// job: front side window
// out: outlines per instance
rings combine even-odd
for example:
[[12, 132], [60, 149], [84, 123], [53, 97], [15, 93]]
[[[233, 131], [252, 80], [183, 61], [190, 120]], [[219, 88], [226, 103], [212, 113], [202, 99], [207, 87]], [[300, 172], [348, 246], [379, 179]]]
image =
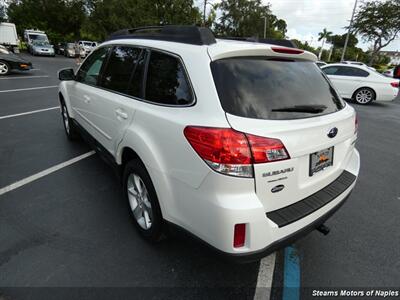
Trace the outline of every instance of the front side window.
[[150, 57], [147, 74], [145, 94], [145, 99], [156, 103], [170, 105], [186, 105], [192, 103], [193, 97], [190, 86], [186, 77], [184, 67], [178, 58], [167, 54], [156, 51], [152, 51]]
[[142, 50], [138, 48], [131, 47], [125, 46], [117, 46], [112, 49], [106, 68], [103, 73], [102, 79], [101, 86], [108, 89], [122, 93], [126, 93], [131, 76], [139, 57]]
[[338, 72], [339, 67], [333, 66], [335, 67], [327, 67], [322, 69], [325, 74], [330, 75], [336, 75], [337, 70]]
[[317, 116], [335, 112], [343, 108], [344, 104], [319, 68], [313, 62], [303, 61], [276, 60], [260, 57], [239, 57], [218, 60], [211, 63], [211, 68], [215, 84], [222, 107], [228, 113], [238, 116], [258, 119], [281, 120], [304, 118]]
[[87, 84], [92, 85], [97, 85], [100, 73], [101, 68], [106, 57], [108, 52], [109, 48], [104, 47], [97, 50], [90, 55], [85, 61], [81, 67], [78, 71], [77, 76], [77, 81]]

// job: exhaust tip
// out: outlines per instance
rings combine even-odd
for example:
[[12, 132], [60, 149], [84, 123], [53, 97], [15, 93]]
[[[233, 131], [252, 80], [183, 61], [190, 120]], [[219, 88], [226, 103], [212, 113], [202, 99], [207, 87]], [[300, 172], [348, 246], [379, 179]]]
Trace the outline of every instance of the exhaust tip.
[[330, 228], [323, 224], [316, 228], [318, 231], [324, 235], [328, 235], [330, 231]]

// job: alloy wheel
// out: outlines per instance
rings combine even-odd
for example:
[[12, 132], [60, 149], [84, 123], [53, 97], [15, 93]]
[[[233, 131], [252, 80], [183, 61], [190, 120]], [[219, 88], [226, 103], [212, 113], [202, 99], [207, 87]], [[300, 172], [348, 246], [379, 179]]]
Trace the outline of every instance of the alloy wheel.
[[7, 74], [9, 69], [8, 68], [7, 64], [3, 62], [0, 62], [0, 75], [4, 75]]
[[366, 104], [372, 101], [373, 99], [373, 93], [371, 90], [367, 89], [363, 89], [359, 91], [358, 91], [355, 98], [356, 98], [357, 103], [364, 104]]
[[127, 190], [129, 202], [130, 207], [133, 215], [136, 221], [142, 229], [146, 230], [150, 229], [152, 225], [153, 213], [151, 204], [149, 198], [149, 194], [145, 184], [138, 174], [131, 173], [128, 177], [127, 186]]

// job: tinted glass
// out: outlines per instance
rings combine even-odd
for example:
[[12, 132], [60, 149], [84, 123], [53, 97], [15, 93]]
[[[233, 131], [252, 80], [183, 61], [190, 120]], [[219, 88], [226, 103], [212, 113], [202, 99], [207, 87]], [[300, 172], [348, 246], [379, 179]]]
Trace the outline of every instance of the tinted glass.
[[137, 48], [122, 46], [117, 46], [111, 51], [109, 59], [106, 67], [103, 73], [102, 79], [101, 86], [108, 89], [123, 93], [126, 93], [131, 75], [139, 56], [141, 50]]
[[262, 58], [231, 58], [216, 61], [211, 63], [212, 74], [223, 109], [227, 112], [235, 115], [249, 118], [277, 120], [282, 119], [292, 119], [310, 117], [334, 112], [340, 110], [344, 105], [321, 71], [313, 62], [283, 61], [270, 60]]
[[366, 77], [370, 74], [368, 72], [357, 68], [349, 67], [340, 67], [336, 73], [335, 75], [348, 76], [362, 77]]
[[90, 55], [85, 61], [79, 70], [77, 74], [77, 81], [91, 85], [96, 85], [98, 80], [101, 68], [105, 58], [106, 58], [108, 50], [109, 49], [104, 47], [97, 50]]
[[323, 68], [323, 72], [328, 75], [336, 75], [336, 73], [338, 69], [338, 67], [325, 67], [327, 68]]
[[178, 59], [170, 55], [162, 53], [156, 51], [152, 51], [151, 54], [148, 68], [145, 98], [150, 101], [162, 104], [175, 105], [183, 105], [191, 103], [193, 98], [191, 92], [190, 87], [186, 78], [184, 68]]
[[132, 78], [128, 88], [128, 94], [135, 97], [142, 98], [143, 98], [143, 75], [146, 58], [146, 51], [142, 51], [138, 59]]

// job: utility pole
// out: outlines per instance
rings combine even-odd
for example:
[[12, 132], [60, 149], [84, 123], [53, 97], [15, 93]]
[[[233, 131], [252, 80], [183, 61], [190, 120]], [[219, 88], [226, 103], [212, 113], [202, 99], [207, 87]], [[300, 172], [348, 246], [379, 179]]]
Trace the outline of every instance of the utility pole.
[[264, 16], [264, 40], [266, 37], [267, 23], [267, 16]]
[[346, 38], [345, 43], [342, 54], [341, 61], [344, 61], [345, 55], [345, 53], [347, 49], [348, 42], [351, 29], [352, 26], [355, 13], [355, 12], [357, 5], [358, 0], [355, 0], [355, 2], [354, 6], [350, 23], [347, 34]]
[[204, 0], [203, 16], [203, 25], [205, 28], [206, 20], [206, 10], [207, 0]]

